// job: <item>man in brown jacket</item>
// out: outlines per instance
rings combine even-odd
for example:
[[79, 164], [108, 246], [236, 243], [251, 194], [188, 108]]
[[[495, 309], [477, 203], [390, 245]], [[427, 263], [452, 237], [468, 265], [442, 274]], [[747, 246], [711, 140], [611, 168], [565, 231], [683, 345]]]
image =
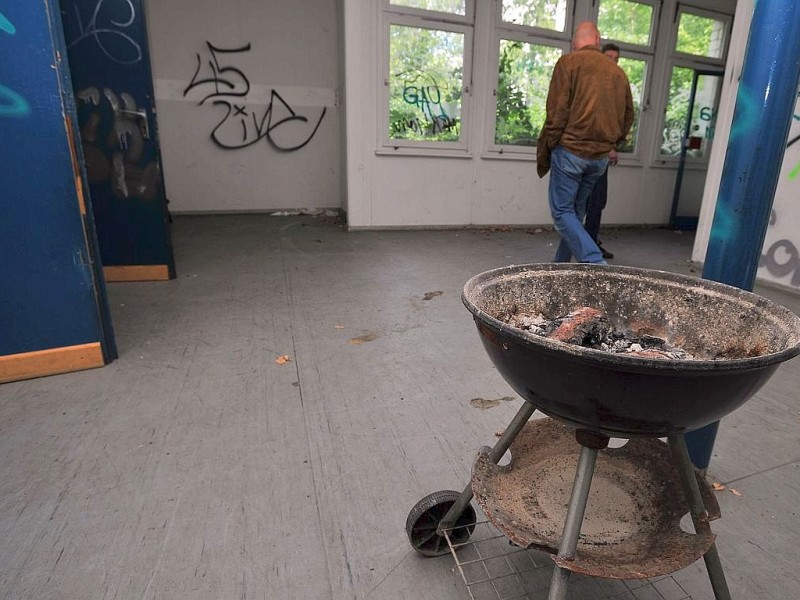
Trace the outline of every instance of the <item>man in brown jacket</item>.
[[583, 227], [587, 201], [596, 181], [606, 169], [609, 152], [625, 139], [632, 125], [634, 112], [629, 82], [624, 72], [599, 51], [600, 35], [594, 23], [584, 22], [577, 26], [572, 41], [573, 52], [561, 57], [554, 68], [547, 100], [547, 117], [542, 131], [537, 158], [540, 176], [545, 171], [548, 151], [550, 164], [549, 203], [554, 225], [562, 238], [553, 261], [568, 263], [574, 255], [578, 262], [605, 264], [601, 251]]

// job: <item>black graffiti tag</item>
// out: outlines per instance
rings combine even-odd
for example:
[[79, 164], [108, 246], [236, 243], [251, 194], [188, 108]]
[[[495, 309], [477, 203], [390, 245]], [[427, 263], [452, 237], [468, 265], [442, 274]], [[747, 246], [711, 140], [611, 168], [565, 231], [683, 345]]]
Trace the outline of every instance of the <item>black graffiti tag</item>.
[[237, 67], [220, 65], [219, 54], [230, 54], [246, 52], [250, 51], [251, 47], [249, 43], [238, 48], [226, 49], [216, 47], [209, 42], [205, 42], [212, 58], [207, 62], [211, 72], [211, 77], [198, 79], [202, 66], [202, 60], [200, 54], [196, 53], [197, 65], [194, 75], [183, 93], [184, 97], [193, 89], [199, 86], [205, 86], [209, 84], [213, 86], [213, 90], [199, 101], [197, 105], [202, 105], [210, 98], [222, 96], [232, 96], [243, 97], [247, 95], [250, 90], [250, 82], [246, 75]]
[[[276, 91], [271, 90], [270, 103], [260, 118], [253, 112], [248, 113], [246, 108], [232, 103], [226, 100], [214, 100], [212, 105], [225, 107], [226, 111], [224, 116], [211, 133], [211, 139], [222, 149], [241, 149], [255, 144], [265, 138], [274, 149], [284, 152], [289, 152], [300, 149], [309, 143], [316, 133], [326, 113], [326, 107], [323, 108], [319, 118], [309, 135], [298, 143], [286, 145], [275, 140], [273, 134], [279, 127], [294, 123], [308, 123], [308, 118], [297, 114]], [[233, 142], [224, 140], [220, 131], [229, 121], [238, 118], [242, 134], [241, 141]], [[276, 114], [279, 110], [288, 115], [276, 118]]]
[[[251, 89], [247, 75], [223, 57], [251, 51], [250, 43], [234, 48], [220, 48], [206, 41], [210, 57], [205, 63], [200, 54], [196, 55], [197, 65], [191, 80], [182, 93], [185, 98], [193, 89], [205, 89], [205, 95], [199, 100], [198, 106], [213, 98], [211, 105], [223, 107], [225, 113], [209, 135], [218, 147], [228, 150], [241, 149], [255, 144], [264, 139], [277, 151], [290, 152], [302, 148], [310, 142], [319, 128], [327, 109], [323, 107], [321, 114], [310, 132], [306, 136], [308, 118], [299, 114], [273, 89], [270, 93], [270, 101], [266, 109], [260, 114], [243, 104], [235, 103], [232, 98], [245, 98]], [[302, 130], [299, 141], [287, 142], [299, 128], [291, 125], [299, 125]], [[208, 68], [209, 76], [200, 76], [204, 63]], [[278, 129], [282, 129], [283, 135], [277, 135]]]
[[[765, 267], [768, 272], [777, 278], [782, 278], [792, 274], [790, 282], [791, 286], [800, 286], [800, 253], [795, 245], [789, 239], [784, 239], [774, 242], [767, 251], [765, 255], [762, 255], [759, 265]], [[782, 250], [787, 256], [783, 262], [779, 262], [778, 255]]]

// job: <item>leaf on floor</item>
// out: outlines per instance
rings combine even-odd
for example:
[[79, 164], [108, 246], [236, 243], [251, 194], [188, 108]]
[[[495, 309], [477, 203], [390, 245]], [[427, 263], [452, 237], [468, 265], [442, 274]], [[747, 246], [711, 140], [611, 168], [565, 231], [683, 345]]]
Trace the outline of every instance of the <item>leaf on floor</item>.
[[291, 358], [287, 355], [280, 355], [275, 361], [278, 365], [282, 365], [288, 362], [291, 362]]
[[733, 488], [730, 488], [731, 493], [736, 496], [740, 498], [743, 494], [737, 490]]
[[721, 491], [726, 489], [726, 485], [717, 482], [713, 482], [712, 486], [715, 492], [716, 491]]
[[443, 291], [437, 291], [439, 290], [425, 293], [422, 299], [425, 301], [428, 301], [435, 297], [443, 295]]
[[343, 325], [334, 325], [334, 329], [338, 329], [340, 330], [345, 328], [345, 326]]

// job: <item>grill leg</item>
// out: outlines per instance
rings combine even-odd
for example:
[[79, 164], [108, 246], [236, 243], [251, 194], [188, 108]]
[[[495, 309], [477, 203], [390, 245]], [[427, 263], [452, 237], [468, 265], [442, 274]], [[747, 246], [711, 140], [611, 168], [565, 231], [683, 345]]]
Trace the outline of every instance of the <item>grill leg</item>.
[[[598, 450], [582, 446], [572, 491], [558, 554], [558, 558], [571, 559], [575, 557], [581, 526], [584, 516], [597, 456]], [[556, 565], [554, 570], [548, 597], [549, 600], [565, 600], [567, 592], [567, 584], [570, 574], [569, 570]]]
[[[711, 529], [707, 519], [707, 514], [688, 451], [684, 435], [669, 436], [670, 449], [684, 489], [684, 493], [688, 502], [695, 531], [699, 533], [710, 533]], [[716, 545], [712, 544], [703, 557], [716, 600], [730, 600], [730, 594]]]
[[[534, 412], [537, 407], [524, 400], [522, 405], [513, 419], [490, 452], [489, 457], [494, 464], [498, 463]], [[473, 497], [471, 482], [464, 488], [459, 498], [448, 511], [437, 527], [437, 534], [442, 535], [444, 530], [452, 528], [467, 506], [471, 501]]]
[[[558, 557], [564, 559], [574, 559], [576, 554], [580, 531], [584, 516], [599, 449], [606, 447], [609, 441], [607, 437], [578, 430], [575, 434], [581, 447], [575, 478], [571, 494], [563, 532], [559, 546]], [[567, 595], [567, 584], [571, 571], [556, 565], [553, 574], [549, 591], [548, 600], [565, 600]]]

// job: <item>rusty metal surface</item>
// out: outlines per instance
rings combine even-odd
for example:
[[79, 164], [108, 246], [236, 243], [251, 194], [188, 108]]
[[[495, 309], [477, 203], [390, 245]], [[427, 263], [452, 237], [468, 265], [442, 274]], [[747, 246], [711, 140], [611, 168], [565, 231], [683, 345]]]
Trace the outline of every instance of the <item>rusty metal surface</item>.
[[[780, 363], [800, 354], [800, 317], [785, 308], [755, 294], [713, 282], [667, 272], [621, 267], [548, 263], [506, 267], [476, 275], [465, 284], [462, 301], [473, 314], [484, 347], [500, 373], [517, 392], [544, 413], [575, 425], [619, 437], [642, 436], [660, 437], [694, 430], [720, 419], [750, 398], [772, 375]], [[510, 313], [540, 314], [549, 320], [583, 307], [601, 310], [615, 329], [661, 338], [689, 353], [694, 358], [672, 360], [606, 352], [536, 335], [505, 323], [504, 316]]]
[[[689, 511], [677, 472], [673, 466], [667, 444], [657, 439], [632, 439], [622, 448], [603, 450], [599, 453], [575, 560], [565, 561], [552, 557], [560, 566], [583, 574], [605, 578], [636, 579], [669, 574], [691, 564], [703, 555], [716, 538], [712, 533], [704, 535], [684, 532], [680, 526], [681, 518]], [[557, 553], [580, 449], [572, 429], [551, 419], [542, 419], [529, 422], [511, 446], [511, 462], [504, 467], [491, 463], [485, 448], [480, 452], [473, 467], [472, 486], [476, 498], [490, 522], [518, 546]], [[701, 477], [704, 498], [713, 504], [707, 507], [711, 519], [719, 517], [719, 507]]]

